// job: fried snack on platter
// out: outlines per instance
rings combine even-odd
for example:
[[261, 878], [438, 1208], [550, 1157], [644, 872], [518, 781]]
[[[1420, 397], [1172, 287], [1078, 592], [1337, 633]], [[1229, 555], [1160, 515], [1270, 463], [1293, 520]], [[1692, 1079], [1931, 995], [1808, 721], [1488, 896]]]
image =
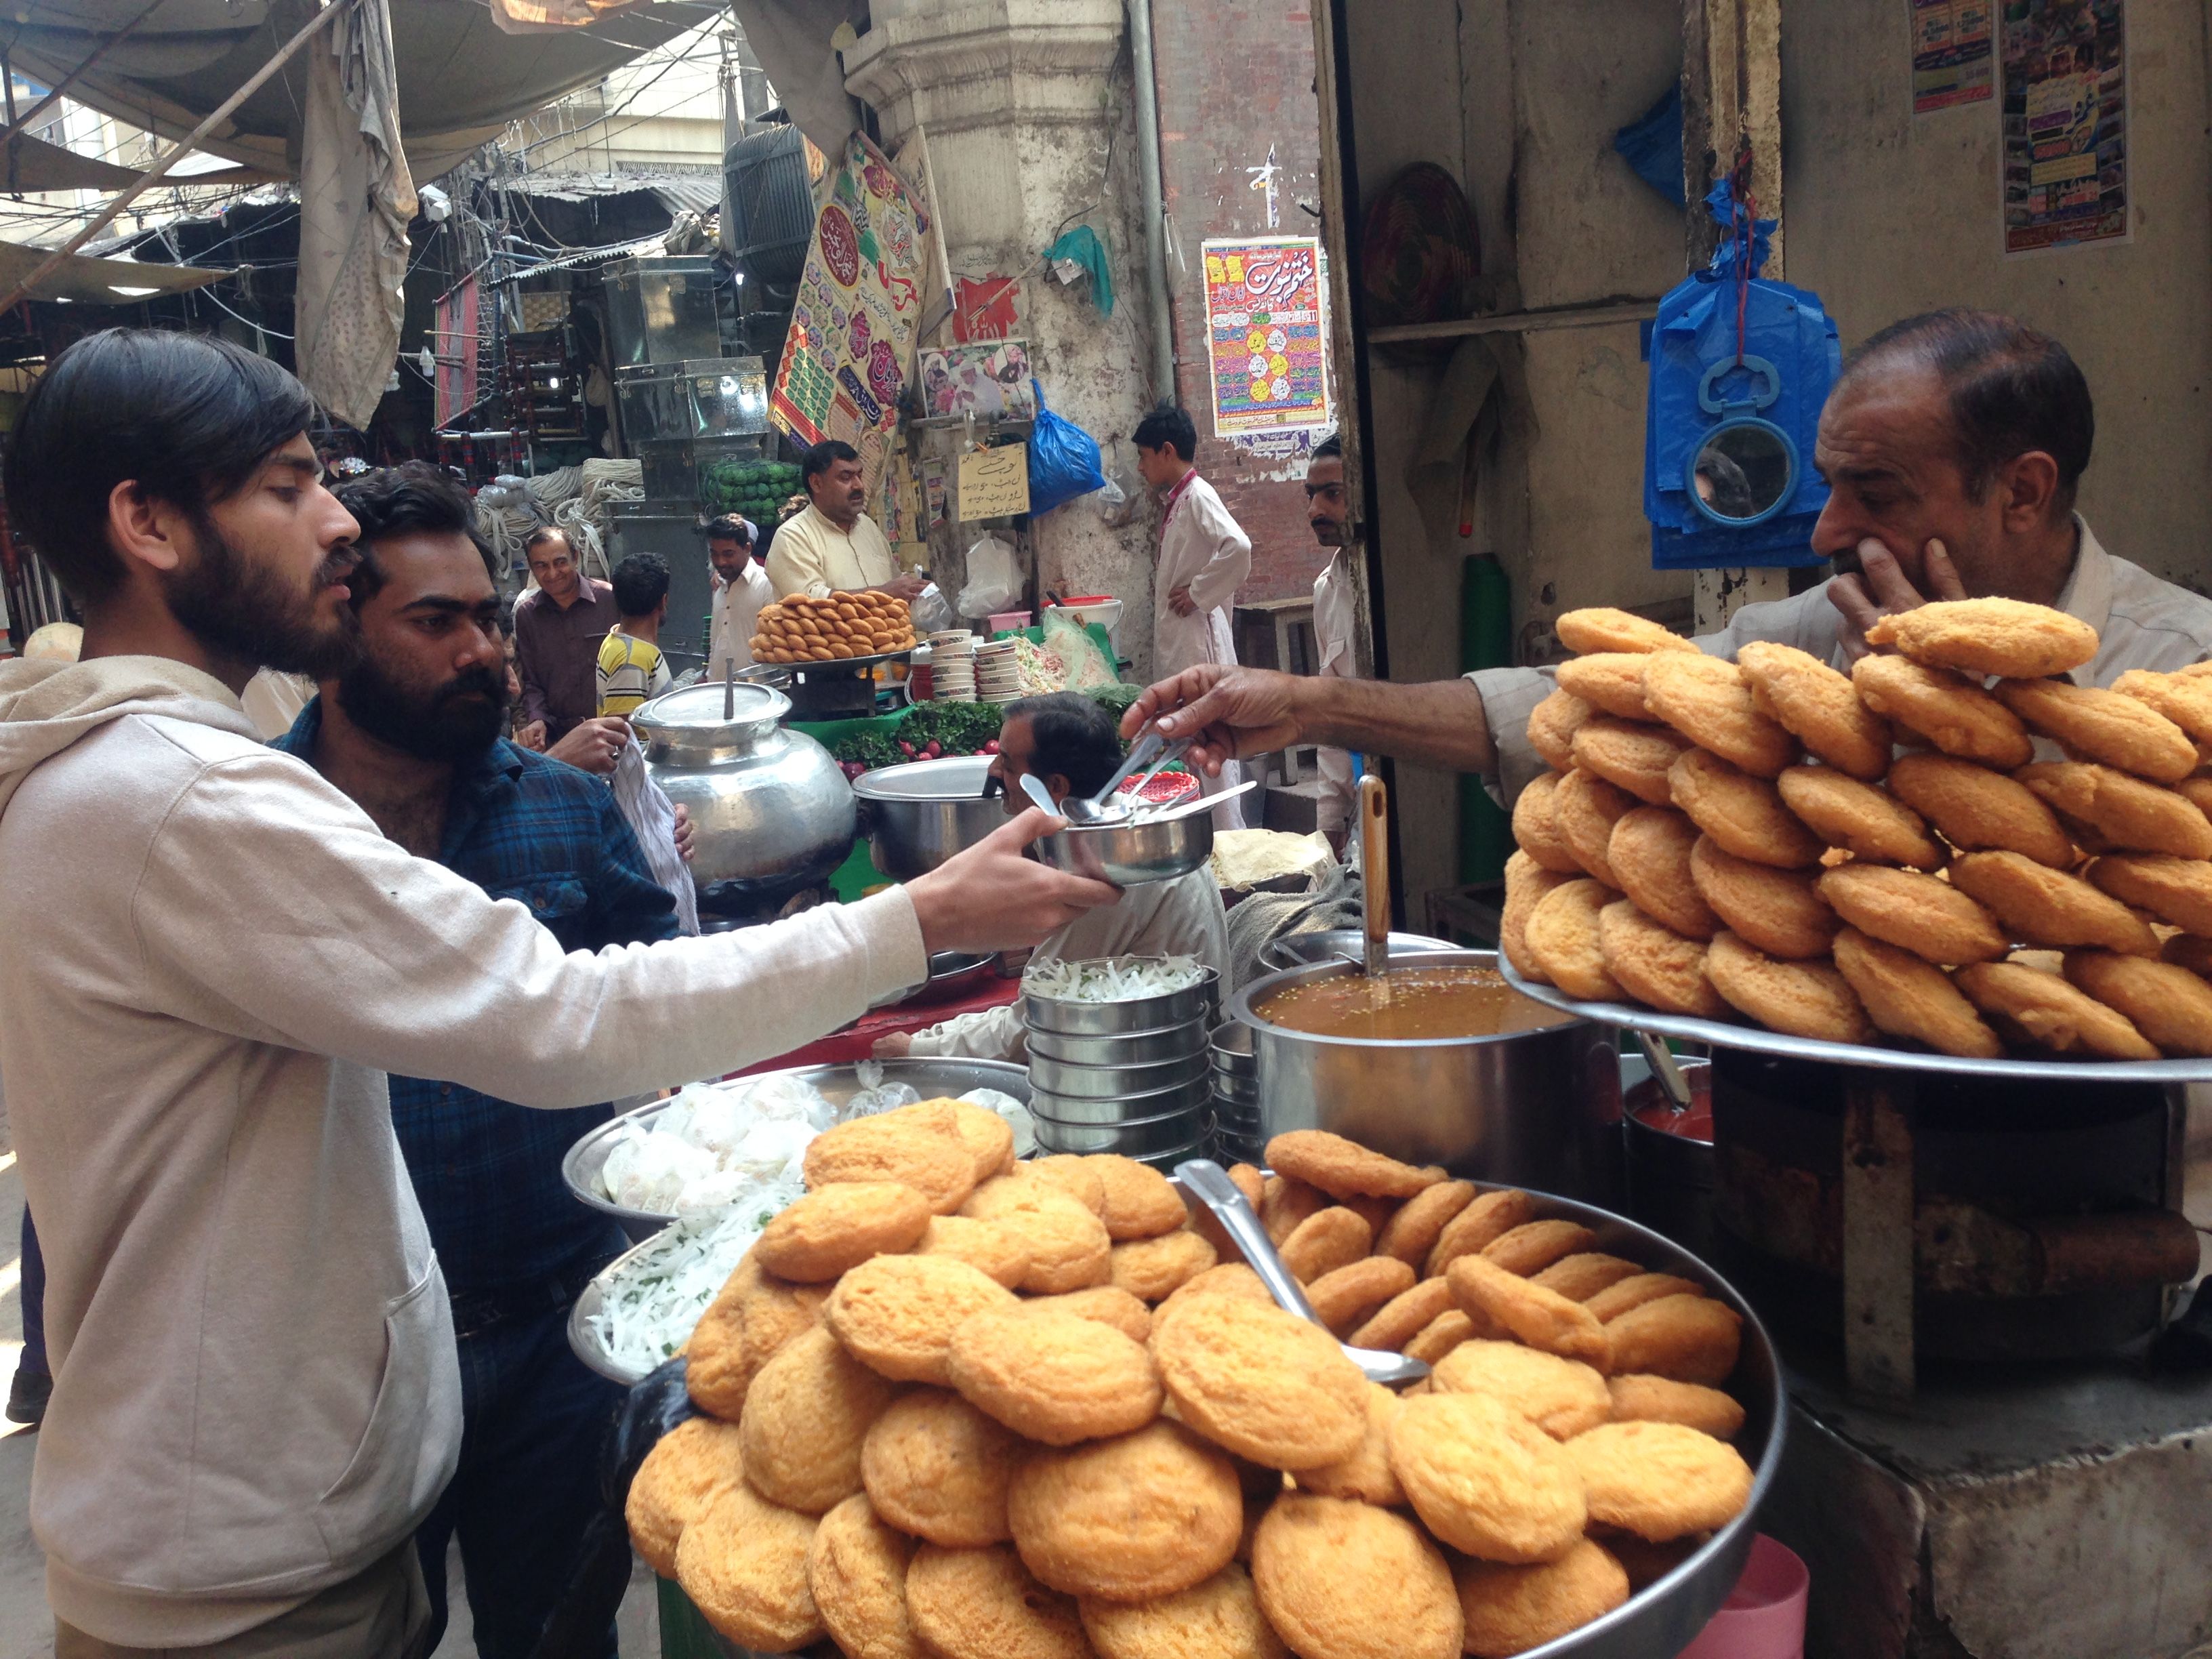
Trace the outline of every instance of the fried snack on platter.
[[952, 1383], [971, 1404], [1028, 1438], [1060, 1446], [1127, 1432], [1147, 1424], [1158, 1414], [1162, 1399], [1160, 1375], [1146, 1347], [1108, 1324], [1051, 1308], [1020, 1307], [973, 1316], [957, 1327], [951, 1347], [950, 1374]]
[[749, 1249], [696, 1326], [686, 1350], [686, 1389], [699, 1409], [732, 1423], [738, 1420], [750, 1385], [763, 1365], [790, 1340], [817, 1324], [829, 1291], [825, 1286], [794, 1285], [764, 1273], [754, 1251]]
[[1240, 1261], [1224, 1262], [1194, 1277], [1177, 1290], [1150, 1316], [1154, 1323], [1170, 1309], [1204, 1295], [1225, 1295], [1273, 1305], [1272, 1294], [1257, 1275], [1246, 1263]]
[[1889, 792], [1929, 821], [1960, 851], [2005, 850], [2015, 852], [2053, 868], [2069, 869], [2075, 860], [2071, 837], [2045, 802], [2025, 783], [1979, 764], [1939, 754], [1915, 753], [1898, 757], [1887, 780]]
[[929, 1204], [915, 1188], [894, 1182], [839, 1182], [804, 1194], [771, 1218], [753, 1247], [763, 1269], [793, 1282], [818, 1283], [834, 1280], [845, 1272], [879, 1255], [908, 1251], [919, 1241], [933, 1216]]
[[1450, 1547], [1482, 1559], [1522, 1564], [1557, 1559], [1582, 1535], [1588, 1516], [1580, 1482], [1561, 1445], [1514, 1408], [1486, 1394], [1431, 1394], [1405, 1400], [1388, 1433], [1391, 1464], [1416, 1513], [1431, 1533]]
[[1647, 653], [1610, 652], [1580, 656], [1559, 664], [1555, 672], [1559, 688], [1600, 711], [1627, 720], [1653, 721], [1659, 718], [1648, 710], [1643, 692]]
[[1850, 1043], [1873, 1042], [1875, 1030], [1847, 981], [1829, 962], [1784, 960], [1765, 955], [1732, 933], [1718, 934], [1707, 951], [1706, 972], [1716, 990], [1740, 1012], [1771, 1029], [1808, 1038]]
[[1731, 1440], [1741, 1430], [1747, 1416], [1741, 1404], [1718, 1389], [1648, 1375], [1618, 1375], [1607, 1380], [1612, 1419], [1616, 1421], [1655, 1421], [1681, 1425], [1722, 1440]]
[[2077, 950], [2066, 952], [2063, 971], [2069, 982], [2130, 1020], [2142, 1034], [2169, 1057], [2212, 1056], [2212, 986], [2186, 969], [2164, 961], [2102, 951]]
[[1585, 607], [1562, 613], [1553, 625], [1562, 645], [1578, 655], [1613, 652], [1647, 653], [1660, 651], [1697, 651], [1694, 642], [1658, 623], [1631, 612], [1611, 607]]
[[1410, 1266], [1392, 1257], [1377, 1255], [1354, 1261], [1321, 1276], [1305, 1286], [1308, 1300], [1322, 1323], [1340, 1337], [1395, 1297], [1413, 1287], [1415, 1273]]
[[995, 1112], [954, 1097], [922, 1102], [923, 1105], [942, 1107], [952, 1114], [956, 1127], [970, 1151], [975, 1164], [975, 1178], [977, 1182], [1013, 1171], [1016, 1163], [1012, 1127]]
[[1527, 920], [1538, 903], [1553, 890], [1578, 877], [1543, 869], [1526, 851], [1516, 850], [1506, 860], [1504, 902], [1500, 918], [1500, 947], [1509, 962], [1524, 977], [1541, 984], [1551, 982], [1528, 948], [1525, 934]]
[[1929, 872], [1941, 866], [1946, 855], [1919, 815], [1889, 792], [1857, 781], [1831, 766], [1799, 766], [1787, 769], [1776, 781], [1784, 805], [1827, 844], [1847, 850], [1856, 859]]
[[2161, 950], [2161, 960], [2186, 969], [2202, 977], [2212, 981], [2212, 939], [2184, 933], [2176, 935], [2167, 939]]
[[861, 1488], [861, 1454], [867, 1431], [889, 1407], [896, 1393], [890, 1382], [848, 1352], [829, 1330], [817, 1328], [793, 1338], [763, 1366], [748, 1394], [740, 1421], [742, 1455], [746, 1480], [764, 1498], [787, 1508], [818, 1515]]
[[[1723, 922], [1698, 891], [1691, 867], [1691, 852], [1701, 832], [1686, 814], [1668, 807], [1638, 807], [1617, 820], [1607, 849], [1607, 860], [1627, 896], [1643, 913], [1683, 937], [1703, 942], [1720, 929]], [[1510, 860], [1507, 872], [1507, 909], [1512, 909], [1514, 896], [1514, 876]]]
[[1553, 796], [1555, 817], [1559, 830], [1579, 864], [1589, 875], [1610, 887], [1619, 887], [1606, 856], [1613, 826], [1637, 802], [1629, 793], [1578, 769], [1569, 772], [1560, 780]]
[[976, 1549], [946, 1549], [927, 1544], [917, 1550], [907, 1573], [906, 1591], [909, 1616], [931, 1659], [1093, 1659], [1074, 1601], [1037, 1583], [1007, 1545]]
[[1506, 1232], [1533, 1218], [1533, 1201], [1526, 1192], [1515, 1188], [1501, 1188], [1479, 1194], [1443, 1228], [1423, 1268], [1424, 1278], [1437, 1278], [1461, 1255], [1478, 1253]]
[[1242, 1534], [1243, 1499], [1237, 1471], [1227, 1456], [1176, 1424], [1163, 1420], [1127, 1435], [1063, 1449], [1032, 1451], [1018, 1468], [1008, 1495], [1008, 1519], [1022, 1562], [1041, 1582], [1066, 1594], [1137, 1602], [1188, 1589], [1230, 1564]]
[[2124, 1016], [2084, 994], [2059, 976], [2011, 963], [1978, 964], [1958, 971], [1954, 981], [1998, 1030], [2014, 1042], [2056, 1053], [2110, 1060], [2155, 1060], [2160, 1052]]
[[2008, 936], [1995, 917], [1968, 894], [1933, 876], [1885, 866], [1852, 862], [1825, 872], [1815, 884], [1820, 896], [1848, 925], [1869, 936], [1911, 951], [1930, 963], [1946, 966], [2002, 958], [2009, 946]]
[[2172, 787], [2212, 818], [2212, 775], [2198, 775], [2181, 781]]
[[946, 1256], [878, 1256], [844, 1273], [823, 1309], [823, 1322], [847, 1350], [877, 1373], [895, 1381], [948, 1384], [952, 1332], [971, 1315], [1018, 1306], [1011, 1291], [976, 1267]]
[[1298, 1225], [1278, 1248], [1285, 1267], [1302, 1282], [1308, 1282], [1367, 1255], [1372, 1245], [1372, 1231], [1366, 1221], [1350, 1208], [1337, 1204], [1317, 1212]]
[[2158, 941], [2147, 925], [2116, 900], [2077, 877], [2040, 866], [2014, 853], [1990, 852], [1960, 855], [1949, 867], [1953, 884], [1987, 907], [2023, 944], [2055, 950], [2089, 945], [2148, 957], [2157, 954]]
[[2118, 676], [2110, 689], [2116, 693], [2136, 699], [2178, 726], [2197, 744], [2212, 744], [2212, 679], [2203, 676], [2166, 674], [2133, 669]]
[[1733, 662], [1699, 653], [1672, 653], [1652, 658], [1645, 666], [1644, 692], [1647, 709], [1693, 742], [1748, 774], [1770, 779], [1798, 757], [1798, 743], [1778, 721], [1757, 710], [1744, 672]]
[[855, 1494], [823, 1516], [815, 1533], [806, 1559], [806, 1583], [819, 1616], [832, 1639], [853, 1659], [926, 1659], [907, 1610], [904, 1582], [915, 1541], [878, 1517], [865, 1494]]
[[1869, 645], [1892, 647], [1917, 663], [1981, 676], [2029, 679], [2064, 673], [2094, 659], [2099, 646], [2098, 634], [2087, 623], [2055, 608], [1997, 597], [1931, 603], [1882, 617], [1865, 632]]
[[2121, 854], [2099, 858], [2087, 867], [2087, 877], [2094, 885], [2124, 903], [2150, 912], [2188, 933], [2212, 936], [2212, 862], [2147, 854]]
[[1454, 1304], [1448, 1281], [1442, 1278], [1423, 1279], [1389, 1302], [1347, 1339], [1352, 1346], [1401, 1351], [1440, 1316], [1450, 1310]]
[[704, 1514], [720, 1492], [743, 1480], [738, 1428], [710, 1417], [696, 1417], [677, 1425], [652, 1446], [633, 1478], [625, 1501], [625, 1518], [631, 1540], [640, 1556], [661, 1577], [674, 1576], [676, 1552], [684, 1529]]
[[1649, 1273], [1632, 1276], [1587, 1298], [1584, 1304], [1602, 1323], [1609, 1323], [1629, 1311], [1669, 1295], [1703, 1295], [1703, 1287], [1692, 1280], [1666, 1273]]
[[[1819, 871], [1782, 870], [1735, 857], [1703, 836], [1692, 849], [1691, 869], [1698, 892], [1734, 934], [1773, 956], [1790, 960], [1816, 957], [1827, 953], [1840, 922], [1816, 886]], [[1706, 973], [1710, 982], [1710, 943]]]
[[1403, 1261], [1418, 1272], [1449, 1222], [1474, 1200], [1477, 1190], [1471, 1182], [1447, 1179], [1425, 1188], [1405, 1201], [1376, 1235], [1375, 1253]]
[[1741, 1316], [1726, 1304], [1700, 1294], [1677, 1293], [1648, 1301], [1610, 1320], [1604, 1328], [1610, 1346], [1611, 1371], [1625, 1374], [1644, 1373], [1671, 1380], [1718, 1387], [1734, 1372], [1739, 1354]]
[[1510, 827], [1517, 848], [1547, 871], [1567, 875], [1582, 874], [1583, 866], [1575, 856], [1557, 816], [1557, 794], [1561, 775], [1546, 773], [1532, 780], [1514, 801]]
[[2164, 854], [2186, 859], [2212, 859], [2212, 820], [2187, 795], [2106, 766], [2089, 763], [2048, 763], [2028, 765], [2017, 774], [2019, 782], [2069, 819], [2088, 827], [2100, 851]]
[[1705, 1540], [1697, 1534], [1664, 1544], [1653, 1544], [1617, 1529], [1607, 1529], [1601, 1543], [1626, 1570], [1632, 1592], [1639, 1592], [1664, 1577], [1701, 1548]]
[[957, 1115], [933, 1103], [924, 1103], [836, 1124], [810, 1142], [802, 1158], [805, 1182], [810, 1190], [843, 1182], [899, 1182], [918, 1190], [939, 1215], [956, 1212], [975, 1188], [975, 1155], [960, 1131]]
[[1703, 942], [1681, 936], [1647, 915], [1625, 898], [1605, 906], [1599, 916], [1599, 944], [1607, 969], [1632, 999], [1664, 1012], [1712, 1018], [1725, 1018], [1729, 1009], [1706, 980], [1703, 965], [1706, 947]]
[[1250, 1576], [1243, 1565], [1233, 1562], [1213, 1577], [1188, 1590], [1134, 1605], [1086, 1599], [1078, 1602], [1084, 1626], [1099, 1659], [1290, 1659], [1289, 1652], [1261, 1613]]
[[821, 1638], [826, 1631], [808, 1586], [807, 1561], [817, 1524], [816, 1516], [775, 1504], [741, 1482], [719, 1492], [705, 1514], [684, 1529], [676, 1557], [677, 1582], [714, 1631], [744, 1648], [769, 1652], [791, 1652]]
[[1156, 1317], [1152, 1348], [1181, 1421], [1229, 1451], [1268, 1467], [1295, 1471], [1340, 1462], [1356, 1450], [1364, 1431], [1364, 1377], [1326, 1331], [1272, 1306], [1232, 1297], [1202, 1297], [1163, 1311]]
[[1601, 1252], [1584, 1251], [1567, 1255], [1531, 1277], [1534, 1282], [1576, 1301], [1586, 1301], [1602, 1289], [1644, 1271], [1639, 1265]]
[[1571, 746], [1574, 735], [1583, 723], [1599, 715], [1599, 711], [1592, 705], [1563, 690], [1555, 690], [1537, 703], [1530, 714], [1527, 729], [1531, 745], [1553, 770], [1563, 773], [1573, 766]]
[[1591, 1518], [1656, 1543], [1718, 1528], [1737, 1516], [1749, 1500], [1753, 1474], [1740, 1454], [1719, 1440], [1680, 1424], [1638, 1421], [1606, 1425], [1568, 1442], [1564, 1453], [1583, 1479]]
[[1407, 1357], [1421, 1360], [1433, 1365], [1465, 1341], [1491, 1332], [1495, 1328], [1486, 1317], [1480, 1325], [1465, 1310], [1455, 1308], [1438, 1316], [1405, 1346], [1402, 1351]]
[[1846, 927], [1838, 934], [1833, 949], [1836, 966], [1858, 995], [1875, 1026], [1890, 1036], [1915, 1039], [1946, 1054], [1985, 1059], [2002, 1058], [2004, 1046], [1946, 973], [1917, 954]]
[[1016, 1233], [993, 1223], [956, 1215], [946, 1217], [932, 1216], [914, 1252], [918, 1255], [947, 1257], [969, 1263], [1009, 1290], [1017, 1287], [1030, 1271], [1030, 1261], [1028, 1247]]
[[1367, 1415], [1365, 1436], [1359, 1448], [1349, 1457], [1339, 1462], [1299, 1472], [1296, 1479], [1299, 1490], [1388, 1507], [1405, 1507], [1407, 1499], [1389, 1462], [1388, 1431], [1402, 1403], [1399, 1395], [1379, 1384], [1369, 1383], [1365, 1395]]
[[1007, 1491], [1024, 1444], [1014, 1433], [949, 1390], [915, 1389], [901, 1395], [872, 1426], [863, 1445], [862, 1470], [865, 1488], [876, 1513], [902, 1530], [946, 1547], [977, 1547], [1008, 1540]]
[[1305, 1659], [1457, 1659], [1462, 1651], [1462, 1621], [1448, 1564], [1441, 1551], [1410, 1520], [1380, 1507], [1330, 1497], [1290, 1492], [1270, 1505], [1253, 1539], [1252, 1574], [1261, 1609], [1288, 1648]]
[[1590, 1230], [1568, 1219], [1552, 1218], [1530, 1221], [1510, 1230], [1480, 1252], [1483, 1257], [1510, 1273], [1526, 1277], [1540, 1272], [1567, 1256], [1588, 1249], [1596, 1237]]
[[1735, 660], [1749, 686], [1755, 709], [1776, 721], [1828, 766], [1865, 782], [1877, 781], [1888, 768], [1893, 740], [1887, 725], [1863, 704], [1849, 678], [1809, 653], [1778, 642], [1753, 641], [1740, 647]]
[[1225, 1173], [1256, 1213], [1264, 1198], [1267, 1178], [1261, 1170], [1253, 1164], [1241, 1163], [1231, 1165]]
[[1307, 1218], [1330, 1205], [1329, 1196], [1301, 1179], [1281, 1175], [1271, 1175], [1266, 1178], [1258, 1214], [1273, 1243], [1279, 1247]]
[[1510, 1659], [1579, 1629], [1625, 1603], [1631, 1593], [1629, 1577], [1620, 1563], [1601, 1546], [1586, 1538], [1577, 1542], [1559, 1560], [1525, 1566], [1467, 1560], [1455, 1565], [1455, 1577], [1464, 1620], [1463, 1650], [1475, 1659]]
[[1416, 1167], [1375, 1152], [1346, 1138], [1325, 1131], [1303, 1130], [1278, 1133], [1267, 1143], [1264, 1152], [1272, 1167], [1280, 1175], [1302, 1180], [1322, 1191], [1340, 1198], [1364, 1195], [1407, 1199], [1441, 1182], [1445, 1178], [1440, 1170]]
[[1102, 1217], [1106, 1200], [1101, 1172], [1087, 1157], [1072, 1154], [1056, 1154], [1034, 1158], [1012, 1173], [1040, 1178], [1061, 1189], [1095, 1214]]
[[1219, 1257], [1214, 1246], [1199, 1234], [1186, 1228], [1177, 1231], [1114, 1245], [1111, 1255], [1112, 1285], [1146, 1302], [1160, 1302], [1199, 1273], [1216, 1265]]
[[1047, 1176], [1000, 1177], [981, 1185], [959, 1210], [963, 1217], [995, 1223], [1013, 1234], [1029, 1253], [1030, 1265], [1018, 1289], [1043, 1294], [1063, 1292], [1108, 1282], [1110, 1277], [1110, 1239], [1097, 1214]]
[[1607, 1337], [1601, 1321], [1583, 1304], [1535, 1285], [1482, 1256], [1468, 1256], [1454, 1262], [1447, 1275], [1455, 1297], [1470, 1318], [1492, 1322], [1534, 1349], [1602, 1367], [1607, 1363]]
[[1619, 1000], [1622, 988], [1606, 968], [1597, 927], [1599, 912], [1616, 896], [1613, 889], [1596, 880], [1585, 878], [1569, 882], [1544, 897], [1530, 914], [1525, 929], [1526, 945], [1550, 981], [1571, 996], [1585, 1000]]
[[1610, 1419], [1613, 1412], [1605, 1378], [1592, 1366], [1511, 1342], [1476, 1339], [1461, 1344], [1434, 1367], [1434, 1388], [1447, 1394], [1482, 1394], [1499, 1401], [1556, 1440], [1565, 1440]]
[[1158, 1237], [1186, 1226], [1190, 1213], [1176, 1190], [1161, 1172], [1127, 1157], [1099, 1153], [1085, 1160], [1101, 1180], [1103, 1206], [1100, 1214], [1110, 1239], [1116, 1243]]
[[1863, 702], [1875, 713], [1919, 735], [1947, 754], [2008, 769], [2027, 763], [2033, 757], [2033, 744], [2019, 717], [1978, 686], [1951, 671], [1923, 665], [1899, 656], [1875, 653], [1860, 658], [1852, 666], [1851, 679]]
[[1716, 844], [1737, 857], [1778, 868], [1809, 867], [1820, 864], [1826, 846], [1786, 805], [1775, 782], [1752, 776], [1718, 757], [1697, 749], [1684, 754], [1669, 773], [1674, 801]]
[[2057, 741], [2073, 757], [2101, 763], [2141, 776], [2170, 783], [2188, 776], [2200, 764], [2195, 744], [2182, 729], [2147, 704], [2118, 692], [2052, 680], [2004, 680], [1993, 686], [1991, 693], [2033, 731]]
[[1148, 1340], [1153, 1316], [1145, 1303], [1127, 1290], [1111, 1285], [1050, 1296], [1026, 1298], [1024, 1305], [1054, 1309], [1104, 1323], [1140, 1343]]
[[1680, 754], [1693, 746], [1687, 738], [1668, 728], [1626, 721], [1609, 716], [1597, 716], [1582, 725], [1575, 733], [1571, 751], [1572, 768], [1598, 778], [1649, 804], [1664, 805], [1670, 800], [1668, 770]]

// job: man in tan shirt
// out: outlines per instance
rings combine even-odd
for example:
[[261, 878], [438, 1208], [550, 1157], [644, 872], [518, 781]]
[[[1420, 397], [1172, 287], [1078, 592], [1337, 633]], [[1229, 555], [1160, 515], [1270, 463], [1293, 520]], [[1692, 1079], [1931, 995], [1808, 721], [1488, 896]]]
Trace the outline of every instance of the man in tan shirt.
[[818, 598], [837, 591], [875, 590], [911, 602], [927, 585], [925, 578], [898, 571], [890, 545], [878, 526], [865, 515], [866, 491], [859, 453], [841, 441], [828, 440], [809, 450], [802, 463], [802, 477], [811, 505], [775, 530], [766, 560], [769, 577], [778, 599], [799, 594]]

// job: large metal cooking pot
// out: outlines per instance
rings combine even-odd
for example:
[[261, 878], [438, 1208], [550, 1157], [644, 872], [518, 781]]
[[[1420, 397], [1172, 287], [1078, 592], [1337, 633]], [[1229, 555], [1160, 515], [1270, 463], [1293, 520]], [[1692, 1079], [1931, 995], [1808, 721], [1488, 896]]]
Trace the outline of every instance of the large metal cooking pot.
[[[1412, 1164], [1443, 1165], [1458, 1176], [1524, 1185], [1616, 1206], [1620, 1183], [1620, 1079], [1614, 1034], [1588, 1021], [1571, 1018], [1534, 1030], [1495, 1036], [1418, 1040], [1369, 1040], [1316, 1036], [1271, 1024], [1252, 1011], [1282, 988], [1360, 971], [1340, 960], [1288, 969], [1258, 979], [1236, 994], [1230, 1012], [1253, 1032], [1261, 1123], [1266, 1138], [1296, 1128], [1328, 1130]], [[1497, 966], [1494, 951], [1455, 950], [1392, 955], [1393, 968]]]
[[850, 790], [860, 804], [860, 833], [868, 839], [877, 869], [896, 880], [908, 880], [931, 871], [1005, 823], [1007, 817], [1002, 798], [982, 793], [992, 761], [989, 756], [953, 757], [903, 763], [868, 771], [853, 782]]
[[[1355, 961], [1364, 961], [1364, 933], [1357, 927], [1283, 935], [1269, 942], [1261, 951], [1261, 967], [1267, 972], [1342, 957]], [[1458, 949], [1450, 939], [1393, 931], [1387, 935], [1388, 949], [1392, 957], [1411, 952]]]
[[783, 695], [766, 686], [736, 684], [732, 714], [725, 718], [725, 686], [709, 683], [669, 693], [647, 702], [633, 716], [653, 778], [674, 802], [685, 806], [696, 827], [691, 868], [704, 908], [720, 910], [802, 889], [824, 880], [851, 852], [856, 822], [852, 790], [830, 752], [811, 738], [781, 726], [792, 705]]

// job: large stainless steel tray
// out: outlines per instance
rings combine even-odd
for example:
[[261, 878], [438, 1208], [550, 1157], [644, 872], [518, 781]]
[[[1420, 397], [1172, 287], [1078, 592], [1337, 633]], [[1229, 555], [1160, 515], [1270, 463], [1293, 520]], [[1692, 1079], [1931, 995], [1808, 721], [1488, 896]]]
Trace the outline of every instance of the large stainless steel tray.
[[1497, 964], [1509, 982], [1523, 994], [1550, 1007], [1595, 1022], [1770, 1056], [1869, 1068], [2024, 1079], [2097, 1083], [2165, 1085], [2212, 1080], [2212, 1058], [2130, 1061], [2008, 1058], [1989, 1060], [1946, 1055], [1922, 1050], [1841, 1043], [1796, 1036], [1748, 1024], [1666, 1013], [1637, 1004], [1582, 1000], [1522, 977], [1500, 952]]
[[[599, 1176], [616, 1139], [632, 1123], [647, 1123], [667, 1108], [668, 1101], [654, 1101], [614, 1117], [580, 1138], [564, 1157], [561, 1170], [570, 1191], [584, 1205], [615, 1218], [634, 1241], [647, 1240], [676, 1221], [674, 1214], [631, 1209], [614, 1203], [599, 1190]], [[1031, 1095], [1026, 1068], [1009, 1062], [966, 1059], [904, 1059], [881, 1061], [885, 1081], [907, 1083], [926, 1098], [959, 1095], [977, 1088], [994, 1089], [1027, 1104]], [[745, 1081], [759, 1081], [771, 1076], [790, 1076], [813, 1087], [840, 1109], [861, 1090], [855, 1065], [798, 1067], [787, 1072], [760, 1074]]]

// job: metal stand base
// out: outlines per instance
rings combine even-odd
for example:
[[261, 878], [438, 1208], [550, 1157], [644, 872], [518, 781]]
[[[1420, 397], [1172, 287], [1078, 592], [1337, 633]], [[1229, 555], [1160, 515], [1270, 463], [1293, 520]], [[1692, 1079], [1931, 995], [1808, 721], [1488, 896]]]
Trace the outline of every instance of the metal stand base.
[[1915, 1217], [1914, 1157], [1911, 1105], [1914, 1085], [1910, 1074], [1858, 1069], [1847, 1073], [1842, 1164], [1844, 1331], [1847, 1374], [1853, 1395], [1861, 1399], [1905, 1401], [1914, 1394]]

